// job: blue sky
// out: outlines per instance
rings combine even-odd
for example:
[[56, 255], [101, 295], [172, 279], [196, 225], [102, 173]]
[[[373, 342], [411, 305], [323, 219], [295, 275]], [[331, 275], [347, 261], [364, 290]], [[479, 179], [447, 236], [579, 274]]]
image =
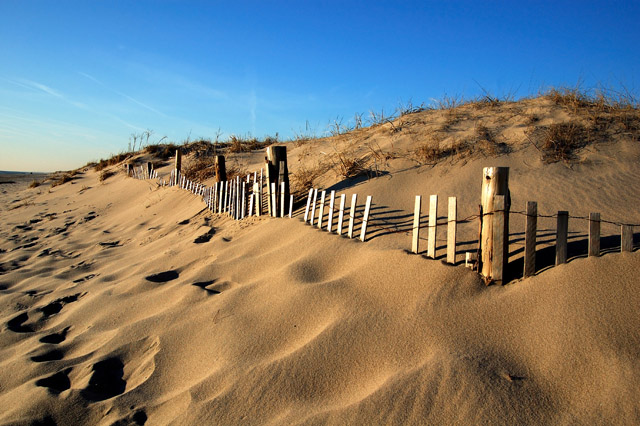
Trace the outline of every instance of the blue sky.
[[330, 121], [341, 118], [346, 125], [356, 112], [367, 115], [369, 110], [392, 112], [399, 102], [428, 103], [445, 95], [477, 96], [484, 88], [496, 95], [515, 93], [518, 97], [537, 93], [540, 87], [582, 84], [586, 89], [601, 84], [638, 93], [640, 82], [640, 2], [410, 1], [384, 2], [312, 1], [58, 1], [0, 0], [0, 170], [50, 171], [73, 168], [126, 149], [131, 134], [153, 129], [150, 141], [214, 138], [219, 128], [224, 140], [231, 134], [262, 136], [279, 134], [281, 139], [310, 130], [321, 136]]

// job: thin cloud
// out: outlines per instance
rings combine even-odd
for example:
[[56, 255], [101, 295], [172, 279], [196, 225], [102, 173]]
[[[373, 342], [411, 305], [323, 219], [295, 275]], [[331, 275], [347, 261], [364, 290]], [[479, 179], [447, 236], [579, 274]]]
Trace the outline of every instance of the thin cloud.
[[162, 112], [155, 108], [128, 95], [117, 90], [111, 88], [106, 85], [102, 82], [96, 78], [86, 73], [78, 71], [78, 73], [86, 78], [91, 80], [96, 83], [134, 103], [159, 115], [164, 118], [168, 118], [168, 116]]

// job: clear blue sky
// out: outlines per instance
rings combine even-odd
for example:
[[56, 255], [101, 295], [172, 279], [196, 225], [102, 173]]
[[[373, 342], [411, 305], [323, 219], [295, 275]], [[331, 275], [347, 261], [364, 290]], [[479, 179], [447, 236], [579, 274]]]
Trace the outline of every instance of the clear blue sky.
[[341, 117], [346, 125], [356, 112], [367, 114], [371, 110], [390, 112], [401, 102], [428, 103], [444, 94], [472, 97], [481, 93], [480, 85], [497, 96], [511, 92], [523, 97], [549, 85], [574, 85], [581, 79], [586, 89], [601, 84], [637, 91], [640, 80], [640, 1], [549, 1], [399, 1], [393, 2], [305, 1], [52, 1], [0, 0], [0, 170], [48, 171], [72, 168], [126, 149], [130, 134], [152, 129], [151, 143], [165, 136], [171, 141], [214, 137], [219, 128], [225, 140], [231, 133], [261, 137], [279, 132], [281, 139], [305, 131], [306, 122], [320, 136], [331, 120]]

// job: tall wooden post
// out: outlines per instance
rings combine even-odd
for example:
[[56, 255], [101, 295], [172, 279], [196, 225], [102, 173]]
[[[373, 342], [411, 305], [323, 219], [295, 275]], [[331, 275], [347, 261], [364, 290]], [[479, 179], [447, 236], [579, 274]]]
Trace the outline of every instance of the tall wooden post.
[[216, 182], [223, 182], [227, 180], [226, 168], [225, 161], [225, 157], [222, 155], [216, 155], [215, 158], [214, 163], [216, 179]]
[[181, 172], [181, 163], [182, 155], [180, 149], [176, 149], [175, 162], [175, 169], [176, 183], [178, 183], [177, 181], [178, 177]]
[[[480, 257], [482, 264], [481, 273], [489, 283], [494, 276], [493, 264], [496, 260], [494, 250], [494, 235], [498, 235], [502, 238], [501, 245], [502, 249], [500, 254], [499, 265], [506, 266], [508, 258], [508, 239], [509, 223], [510, 197], [508, 185], [508, 181], [509, 167], [487, 167], [483, 169], [482, 193], [481, 197], [482, 213], [482, 222], [480, 252]], [[494, 231], [493, 227], [494, 223], [493, 216], [496, 210], [494, 207], [494, 200], [497, 195], [504, 195], [504, 207], [500, 210], [504, 211], [504, 218], [499, 222], [503, 229]], [[501, 275], [501, 270], [496, 272]]]
[[[268, 190], [271, 190], [273, 184], [275, 184], [275, 190], [282, 189], [281, 183], [284, 182], [284, 196], [279, 197], [280, 199], [289, 200], [290, 190], [287, 161], [287, 155], [286, 146], [272, 146], [267, 147], [266, 165], [265, 163]], [[273, 197], [274, 194], [269, 194], [271, 200], [272, 199], [274, 205], [269, 209], [273, 216], [277, 216], [278, 209], [278, 196]]]

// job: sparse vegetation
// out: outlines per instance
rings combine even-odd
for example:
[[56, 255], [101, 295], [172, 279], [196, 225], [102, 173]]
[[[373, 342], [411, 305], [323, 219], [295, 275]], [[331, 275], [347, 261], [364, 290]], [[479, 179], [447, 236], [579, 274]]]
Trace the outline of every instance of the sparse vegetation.
[[34, 180], [30, 183], [29, 188], [35, 188], [41, 185], [41, 181], [40, 183], [38, 180]]
[[99, 177], [99, 181], [102, 182], [104, 181], [115, 174], [116, 173], [110, 170], [104, 170], [100, 173]]
[[558, 123], [550, 126], [545, 130], [541, 145], [538, 148], [543, 152], [543, 159], [547, 162], [553, 162], [562, 161], [568, 163], [575, 158], [576, 151], [585, 146], [589, 142], [585, 128], [577, 123]]
[[72, 172], [67, 172], [69, 173], [64, 173], [61, 177], [57, 178], [52, 181], [51, 187], [55, 187], [71, 181], [73, 180], [73, 177]]

